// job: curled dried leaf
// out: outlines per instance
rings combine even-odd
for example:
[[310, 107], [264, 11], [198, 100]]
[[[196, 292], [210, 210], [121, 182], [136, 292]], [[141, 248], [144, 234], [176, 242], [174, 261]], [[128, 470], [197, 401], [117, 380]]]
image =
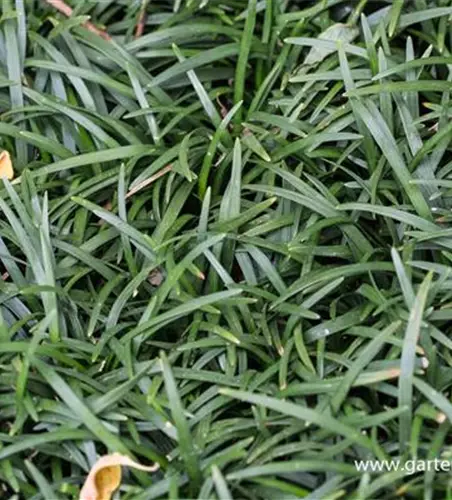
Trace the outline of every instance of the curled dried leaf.
[[14, 173], [11, 159], [10, 155], [8, 151], [5, 150], [0, 152], [0, 178], [5, 178], [9, 180], [13, 179], [14, 175]]
[[122, 477], [121, 466], [131, 467], [136, 469], [150, 472], [154, 472], [159, 468], [159, 464], [154, 464], [151, 466], [147, 466], [137, 463], [127, 456], [115, 452], [114, 454], [102, 456], [92, 467], [86, 479], [80, 494], [80, 500], [110, 500], [116, 489], [120, 486]]

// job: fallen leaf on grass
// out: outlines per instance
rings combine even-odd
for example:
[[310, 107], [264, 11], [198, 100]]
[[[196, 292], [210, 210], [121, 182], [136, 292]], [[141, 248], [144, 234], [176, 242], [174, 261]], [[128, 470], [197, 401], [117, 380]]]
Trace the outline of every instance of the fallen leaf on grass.
[[154, 472], [159, 468], [159, 464], [155, 464], [151, 466], [145, 466], [134, 461], [127, 456], [115, 452], [114, 454], [102, 456], [92, 467], [87, 477], [80, 494], [80, 500], [110, 500], [112, 495], [116, 489], [120, 486], [122, 477], [121, 466], [126, 466], [145, 471]]
[[5, 178], [9, 180], [13, 179], [14, 175], [11, 158], [9, 153], [5, 150], [1, 152], [0, 153], [0, 178]]

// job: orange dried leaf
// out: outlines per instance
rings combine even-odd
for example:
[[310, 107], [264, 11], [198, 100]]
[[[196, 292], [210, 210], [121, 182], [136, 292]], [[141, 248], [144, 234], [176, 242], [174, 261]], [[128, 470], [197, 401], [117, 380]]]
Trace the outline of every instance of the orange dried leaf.
[[10, 155], [5, 149], [4, 151], [0, 152], [0, 178], [5, 178], [9, 180], [13, 179], [14, 175], [12, 163]]
[[80, 500], [110, 500], [114, 491], [121, 485], [121, 466], [126, 466], [145, 471], [154, 472], [160, 467], [157, 463], [151, 466], [145, 466], [134, 461], [127, 456], [115, 452], [114, 454], [102, 456], [92, 467], [87, 477], [80, 494]]

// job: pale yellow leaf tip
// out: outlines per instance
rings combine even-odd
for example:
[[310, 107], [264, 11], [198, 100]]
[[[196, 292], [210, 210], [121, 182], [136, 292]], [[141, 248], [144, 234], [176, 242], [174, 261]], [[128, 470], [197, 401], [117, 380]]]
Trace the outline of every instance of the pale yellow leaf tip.
[[5, 178], [9, 180], [13, 180], [14, 174], [11, 158], [9, 152], [5, 150], [4, 150], [0, 152], [0, 178]]
[[144, 466], [134, 461], [127, 456], [115, 452], [114, 454], [102, 456], [92, 467], [87, 477], [80, 494], [80, 500], [110, 500], [114, 492], [121, 485], [121, 466], [125, 466], [149, 472], [154, 472], [159, 468], [159, 464], [155, 464], [151, 466]]

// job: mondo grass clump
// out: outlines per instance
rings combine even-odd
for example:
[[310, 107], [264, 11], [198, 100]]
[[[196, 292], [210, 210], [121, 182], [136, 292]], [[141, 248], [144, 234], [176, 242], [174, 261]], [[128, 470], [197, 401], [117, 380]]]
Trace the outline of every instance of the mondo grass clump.
[[[452, 6], [450, 0], [156, 0], [3, 0], [0, 10], [0, 448], [0, 499], [78, 499], [87, 475], [100, 456], [117, 453], [150, 468], [125, 470], [115, 498], [136, 500], [165, 499], [452, 499], [451, 472], [426, 465], [452, 460], [452, 156], [451, 152]], [[392, 464], [365, 469], [362, 464]]]

